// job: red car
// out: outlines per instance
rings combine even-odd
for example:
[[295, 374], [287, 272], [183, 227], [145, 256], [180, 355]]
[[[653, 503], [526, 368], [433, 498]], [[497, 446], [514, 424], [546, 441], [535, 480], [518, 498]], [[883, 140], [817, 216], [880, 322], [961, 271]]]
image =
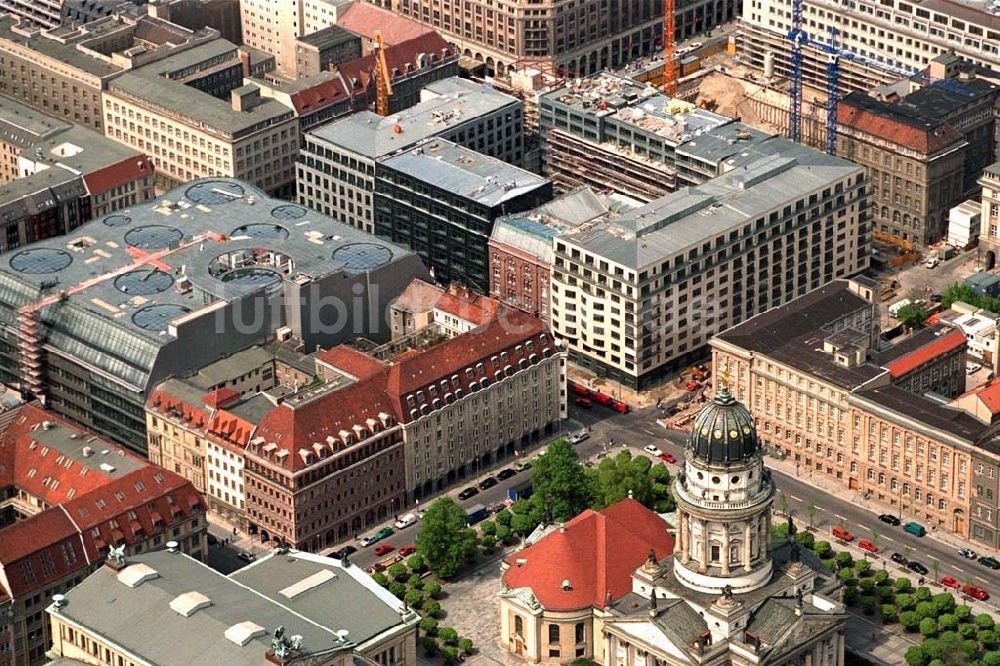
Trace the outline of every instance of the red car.
[[855, 538], [853, 534], [846, 529], [839, 526], [837, 526], [832, 529], [832, 533], [835, 538], [848, 542], [852, 541]]
[[962, 588], [962, 592], [967, 595], [981, 601], [988, 600], [990, 595], [983, 589], [973, 585], [966, 584]]
[[383, 544], [375, 547], [375, 554], [380, 557], [385, 555], [395, 550], [395, 546], [388, 544]]
[[667, 452], [662, 452], [659, 457], [663, 460], [669, 463], [676, 464], [677, 460], [675, 456]]
[[940, 581], [943, 586], [954, 589], [959, 589], [961, 586], [959, 582], [955, 579], [949, 576], [944, 576]]
[[575, 400], [575, 404], [585, 409], [591, 409], [593, 403], [590, 399], [581, 397]]
[[688, 382], [685, 386], [685, 390], [691, 392], [697, 391], [701, 386], [696, 382]]
[[870, 541], [866, 539], [863, 539], [858, 542], [858, 547], [866, 551], [874, 554], [878, 552], [878, 547]]
[[399, 552], [401, 556], [408, 556], [414, 554], [416, 551], [416, 545], [409, 545], [401, 548]]

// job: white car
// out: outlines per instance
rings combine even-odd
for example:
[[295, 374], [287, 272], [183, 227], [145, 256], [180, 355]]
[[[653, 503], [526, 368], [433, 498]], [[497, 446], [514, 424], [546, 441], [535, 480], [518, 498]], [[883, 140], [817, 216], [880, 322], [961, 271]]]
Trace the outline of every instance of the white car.
[[655, 457], [659, 457], [663, 451], [653, 444], [650, 444], [645, 446], [643, 450], [647, 453]]
[[973, 374], [982, 368], [982, 365], [977, 363], [968, 363], [966, 370], [968, 376]]
[[926, 262], [926, 268], [931, 269], [935, 268], [939, 263], [939, 257], [929, 257]]
[[690, 50], [696, 50], [702, 47], [703, 43], [700, 41], [695, 41], [690, 44], [689, 47]]
[[963, 548], [958, 551], [961, 556], [967, 559], [972, 560], [977, 559], [978, 555], [974, 550], [967, 548]]
[[569, 438], [569, 442], [574, 445], [578, 444], [584, 441], [590, 437], [589, 432], [582, 430], [572, 434]]

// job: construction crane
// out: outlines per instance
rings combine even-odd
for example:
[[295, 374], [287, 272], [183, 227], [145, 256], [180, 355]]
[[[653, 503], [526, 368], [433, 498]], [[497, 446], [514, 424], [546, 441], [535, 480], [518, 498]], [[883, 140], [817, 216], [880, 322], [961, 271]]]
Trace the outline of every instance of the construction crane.
[[791, 61], [790, 112], [790, 138], [797, 142], [801, 142], [802, 84], [802, 50], [808, 41], [808, 36], [802, 29], [802, 0], [793, 0], [792, 7], [792, 27], [786, 36], [792, 43]]
[[676, 52], [676, 45], [675, 34], [676, 30], [675, 19], [675, 0], [664, 0], [664, 78], [663, 91], [670, 96], [676, 95], [678, 74], [675, 60]]
[[391, 81], [391, 75], [386, 56], [384, 41], [380, 30], [374, 30], [374, 36], [376, 47], [376, 51], [375, 55], [376, 63], [376, 114], [387, 117], [390, 113], [389, 98], [393, 93]]

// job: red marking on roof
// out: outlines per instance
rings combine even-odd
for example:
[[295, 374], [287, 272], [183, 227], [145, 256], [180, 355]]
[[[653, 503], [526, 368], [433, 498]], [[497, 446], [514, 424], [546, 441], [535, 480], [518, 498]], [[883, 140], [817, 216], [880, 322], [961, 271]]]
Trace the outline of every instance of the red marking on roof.
[[960, 329], [955, 328], [925, 345], [887, 364], [886, 368], [894, 380], [901, 377], [942, 355], [960, 348], [966, 344], [965, 336]]
[[320, 362], [354, 377], [360, 379], [369, 377], [384, 370], [387, 366], [377, 359], [348, 345], [341, 345], [316, 354], [316, 359]]
[[[529, 588], [547, 611], [567, 611], [593, 607], [604, 607], [609, 593], [613, 602], [631, 591], [633, 572], [645, 562], [652, 547], [658, 559], [663, 559], [673, 552], [674, 540], [668, 533], [668, 525], [664, 520], [636, 500], [626, 499], [598, 512], [587, 510], [567, 522], [562, 530], [553, 531], [534, 544], [508, 557], [508, 568], [503, 579], [509, 588]], [[570, 590], [563, 590], [562, 581], [570, 581]], [[517, 560], [523, 560], [524, 564], [518, 567]]]
[[433, 29], [413, 20], [401, 16], [393, 12], [365, 3], [354, 3], [343, 13], [339, 17], [336, 25], [372, 40], [376, 30], [381, 31], [384, 42], [389, 46], [412, 39], [428, 33], [435, 33]]

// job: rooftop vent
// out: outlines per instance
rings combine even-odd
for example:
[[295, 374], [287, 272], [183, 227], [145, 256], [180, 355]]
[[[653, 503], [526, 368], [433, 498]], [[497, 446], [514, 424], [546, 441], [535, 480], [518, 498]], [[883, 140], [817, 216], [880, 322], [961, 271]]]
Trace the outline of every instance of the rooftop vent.
[[42, 424], [42, 430], [47, 431], [51, 429], [53, 424], [49, 421], [43, 421]]
[[178, 552], [179, 547], [179, 543], [176, 541], [167, 541], [166, 546], [168, 552], [174, 553]]
[[564, 579], [561, 583], [560, 585], [563, 591], [568, 591], [572, 590], [572, 586], [570, 581], [568, 579]]
[[82, 453], [84, 457], [89, 457], [93, 455], [94, 451], [92, 447], [88, 446], [84, 446], [82, 450]]
[[199, 610], [212, 604], [209, 598], [197, 591], [191, 591], [180, 595], [171, 601], [169, 605], [171, 609], [184, 617], [189, 617]]
[[159, 577], [158, 572], [146, 564], [138, 563], [126, 567], [118, 572], [117, 578], [119, 582], [130, 588], [135, 588], [147, 581], [155, 579]]
[[323, 569], [303, 579], [298, 582], [279, 591], [279, 594], [287, 598], [292, 599], [309, 590], [317, 587], [328, 581], [337, 579], [337, 575], [333, 572], [327, 569]]
[[244, 621], [228, 628], [224, 633], [225, 638], [234, 643], [240, 646], [244, 646], [254, 638], [264, 635], [267, 632], [265, 628], [250, 621]]
[[61, 609], [67, 605], [66, 597], [61, 594], [56, 594], [52, 596], [53, 606], [57, 609]]
[[116, 471], [115, 466], [107, 463], [102, 463], [98, 466], [101, 470], [107, 473], [112, 473]]

